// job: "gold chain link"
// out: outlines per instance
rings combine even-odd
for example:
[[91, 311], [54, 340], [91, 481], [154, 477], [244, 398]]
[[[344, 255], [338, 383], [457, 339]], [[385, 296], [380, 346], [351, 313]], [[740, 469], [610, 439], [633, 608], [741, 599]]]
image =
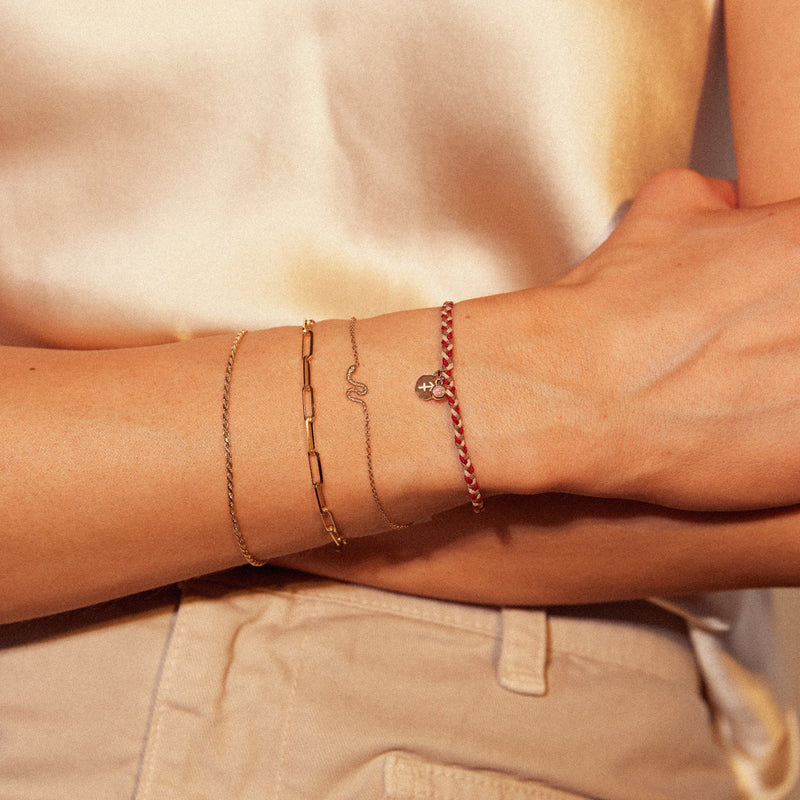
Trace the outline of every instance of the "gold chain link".
[[314, 320], [305, 320], [303, 324], [302, 352], [303, 378], [302, 400], [307, 442], [307, 451], [310, 474], [319, 510], [324, 528], [331, 538], [337, 551], [341, 550], [346, 543], [345, 539], [340, 535], [333, 516], [326, 503], [323, 487], [324, 481], [320, 457], [316, 447], [314, 424], [316, 417], [314, 394], [311, 382], [311, 362], [313, 355], [313, 332]]

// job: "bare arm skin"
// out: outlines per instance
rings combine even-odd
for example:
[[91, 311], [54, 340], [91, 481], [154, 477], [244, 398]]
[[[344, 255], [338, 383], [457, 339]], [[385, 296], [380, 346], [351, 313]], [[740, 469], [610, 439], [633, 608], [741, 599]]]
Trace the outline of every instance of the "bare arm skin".
[[725, 5], [732, 118], [738, 165], [740, 204], [750, 206], [786, 200], [800, 195], [800, 148], [797, 143], [800, 132], [800, 105], [797, 100], [800, 95], [800, 6], [790, 0], [761, 3], [756, 0], [729, 0]]
[[800, 508], [762, 512], [712, 513], [681, 512], [639, 503], [559, 494], [496, 497], [483, 516], [475, 516], [467, 506], [418, 528], [355, 541], [344, 559], [330, 551], [313, 550], [278, 562], [302, 570], [389, 589], [472, 603], [512, 605], [562, 605], [634, 599], [756, 586], [797, 584], [800, 561]]

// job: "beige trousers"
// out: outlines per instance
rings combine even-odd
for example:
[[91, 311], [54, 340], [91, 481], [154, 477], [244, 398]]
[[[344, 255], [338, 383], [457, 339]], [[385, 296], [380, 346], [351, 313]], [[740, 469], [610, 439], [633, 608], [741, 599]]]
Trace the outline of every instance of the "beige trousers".
[[370, 800], [565, 800], [584, 797], [619, 800], [733, 800], [736, 791], [723, 755], [715, 745], [688, 641], [675, 621], [643, 603], [578, 611], [498, 610], [420, 599], [277, 571], [245, 569], [194, 581], [182, 587], [48, 620], [0, 628], [0, 799], [9, 800], [76, 798], [154, 800]]

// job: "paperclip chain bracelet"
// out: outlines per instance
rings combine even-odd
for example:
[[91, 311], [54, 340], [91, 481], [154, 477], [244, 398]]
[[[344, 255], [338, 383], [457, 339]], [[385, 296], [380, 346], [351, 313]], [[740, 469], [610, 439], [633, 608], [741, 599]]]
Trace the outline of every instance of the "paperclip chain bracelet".
[[305, 320], [302, 329], [302, 355], [303, 377], [302, 402], [306, 433], [308, 461], [311, 479], [323, 525], [325, 530], [330, 536], [337, 551], [341, 550], [347, 542], [340, 534], [333, 516], [326, 503], [323, 487], [324, 481], [319, 453], [316, 448], [314, 424], [316, 417], [314, 394], [311, 382], [311, 362], [313, 355], [313, 332], [314, 320]]
[[454, 438], [473, 510], [477, 513], [484, 509], [484, 503], [466, 444], [463, 422], [459, 403], [457, 398], [453, 376], [453, 301], [446, 301], [441, 308], [441, 331], [442, 367], [433, 375], [423, 375], [417, 380], [415, 391], [420, 398], [426, 400], [447, 400], [450, 408], [450, 415], [454, 433]]
[[230, 351], [224, 381], [222, 408], [222, 416], [223, 434], [226, 457], [227, 492], [229, 509], [234, 534], [243, 557], [251, 565], [257, 567], [264, 566], [267, 562], [256, 559], [249, 550], [239, 527], [234, 501], [233, 467], [229, 425], [230, 388], [231, 381], [236, 354], [240, 343], [247, 333], [247, 330], [242, 330], [236, 336]]

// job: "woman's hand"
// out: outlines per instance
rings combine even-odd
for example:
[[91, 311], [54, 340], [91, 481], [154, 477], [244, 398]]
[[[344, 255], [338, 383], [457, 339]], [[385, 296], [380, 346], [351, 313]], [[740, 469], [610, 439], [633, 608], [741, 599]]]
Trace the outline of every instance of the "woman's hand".
[[[608, 241], [563, 280], [549, 288], [496, 299], [487, 315], [469, 303], [461, 307], [461, 337], [471, 339], [461, 367], [470, 385], [463, 398], [481, 435], [489, 429], [495, 445], [489, 449], [476, 433], [474, 460], [483, 474], [509, 492], [530, 493], [532, 475], [547, 482], [543, 489], [647, 501], [673, 507], [700, 510], [727, 510], [789, 505], [800, 499], [800, 201], [742, 211], [736, 208], [735, 186], [684, 170], [658, 175], [643, 188], [623, 222]], [[494, 377], [473, 369], [472, 364], [498, 366]]]

